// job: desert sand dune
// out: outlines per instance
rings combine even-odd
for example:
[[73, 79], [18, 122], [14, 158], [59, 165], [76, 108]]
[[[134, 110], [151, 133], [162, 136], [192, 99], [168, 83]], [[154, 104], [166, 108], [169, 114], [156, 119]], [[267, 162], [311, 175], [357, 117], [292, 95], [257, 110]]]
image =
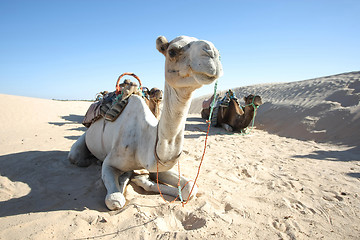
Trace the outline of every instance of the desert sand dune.
[[[257, 128], [282, 136], [295, 138], [303, 140], [314, 140], [318, 142], [330, 142], [355, 146], [360, 146], [360, 138], [354, 129], [360, 129], [360, 107], [359, 103], [360, 99], [360, 72], [352, 72], [297, 82], [273, 84], [264, 84], [238, 88], [233, 89], [238, 97], [241, 99], [251, 93], [259, 95], [262, 97], [264, 103], [259, 109], [257, 117]], [[206, 96], [194, 100], [190, 113], [197, 113], [201, 111], [201, 101], [210, 96]], [[224, 90], [219, 94], [224, 95]]]
[[[250, 93], [260, 94], [264, 103], [259, 109], [253, 130], [250, 135], [229, 134], [220, 128], [211, 128], [205, 157], [198, 182], [199, 194], [184, 207], [178, 202], [174, 204], [165, 203], [158, 194], [149, 193], [130, 183], [125, 193], [127, 202], [124, 208], [118, 211], [108, 211], [104, 203], [105, 189], [101, 180], [101, 164], [94, 164], [86, 168], [79, 168], [69, 163], [66, 158], [71, 145], [85, 130], [81, 123], [83, 116], [91, 103], [74, 101], [58, 101], [12, 96], [0, 94], [0, 106], [3, 111], [3, 122], [0, 127], [0, 239], [223, 239], [359, 239], [360, 233], [360, 140], [359, 136], [360, 118], [360, 71], [327, 77], [291, 83], [257, 85], [236, 89], [237, 96], [242, 97]], [[190, 179], [195, 177], [204, 146], [206, 125], [200, 114], [202, 97], [193, 101], [185, 131], [184, 153], [186, 157], [181, 163], [181, 172]]]

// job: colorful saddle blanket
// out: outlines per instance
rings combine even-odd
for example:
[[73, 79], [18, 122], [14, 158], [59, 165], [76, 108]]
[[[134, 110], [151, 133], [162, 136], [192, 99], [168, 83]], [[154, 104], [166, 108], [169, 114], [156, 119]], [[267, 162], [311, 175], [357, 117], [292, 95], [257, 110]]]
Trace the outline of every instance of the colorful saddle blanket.
[[128, 102], [128, 99], [130, 95], [123, 99], [118, 98], [115, 92], [111, 92], [102, 99], [99, 101], [94, 102], [89, 108], [85, 115], [84, 119], [82, 123], [85, 127], [89, 128], [91, 125], [93, 123], [99, 119], [103, 117], [105, 120], [113, 122], [117, 119], [126, 106]]

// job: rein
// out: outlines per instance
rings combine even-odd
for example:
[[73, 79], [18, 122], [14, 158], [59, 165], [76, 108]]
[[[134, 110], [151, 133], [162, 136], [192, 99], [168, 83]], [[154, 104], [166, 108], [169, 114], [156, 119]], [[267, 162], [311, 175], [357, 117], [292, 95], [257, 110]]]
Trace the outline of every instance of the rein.
[[[158, 142], [158, 128], [157, 130], [156, 141], [154, 151], [155, 158], [157, 163], [157, 177], [156, 175], [157, 187], [159, 192], [161, 196], [164, 201], [170, 204], [174, 202], [179, 198], [181, 202], [183, 207], [187, 204], [189, 200], [195, 186], [200, 173], [200, 171], [204, 158], [207, 146], [207, 141], [209, 133], [211, 123], [211, 119], [214, 107], [215, 107], [215, 97], [214, 98], [211, 104], [210, 114], [209, 115], [209, 119], [205, 121], [208, 125], [208, 126], [206, 134], [204, 148], [203, 152], [198, 168], [197, 174], [195, 178], [195, 180], [190, 180], [184, 184], [185, 185], [181, 187], [180, 180], [181, 180], [180, 169], [180, 162], [178, 159], [178, 177], [179, 175], [178, 183], [177, 185], [179, 194], [178, 195], [175, 199], [170, 202], [166, 200], [165, 199], [160, 189], [158, 176], [159, 174], [159, 163], [164, 166], [166, 166], [166, 164], [161, 161], [158, 156], [156, 151], [156, 147]], [[190, 181], [193, 181], [194, 183], [193, 185], [186, 201], [183, 200], [181, 192]], [[214, 87], [214, 96], [216, 96], [216, 95], [218, 80], [216, 80]], [[177, 159], [175, 158], [179, 158], [182, 152], [181, 152], [178, 156], [172, 159], [171, 161]]]

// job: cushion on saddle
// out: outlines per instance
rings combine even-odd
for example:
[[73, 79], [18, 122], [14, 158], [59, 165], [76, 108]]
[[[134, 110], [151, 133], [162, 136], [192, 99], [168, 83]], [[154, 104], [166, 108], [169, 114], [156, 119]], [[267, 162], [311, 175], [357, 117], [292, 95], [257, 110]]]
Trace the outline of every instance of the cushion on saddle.
[[207, 100], [204, 100], [202, 104], [202, 108], [205, 109], [211, 108], [210, 107], [212, 102], [214, 98], [214, 96], [213, 96]]
[[101, 106], [101, 102], [99, 101], [92, 103], [86, 113], [82, 123], [85, 127], [89, 128], [91, 124], [95, 122], [97, 120], [102, 117], [100, 111]]

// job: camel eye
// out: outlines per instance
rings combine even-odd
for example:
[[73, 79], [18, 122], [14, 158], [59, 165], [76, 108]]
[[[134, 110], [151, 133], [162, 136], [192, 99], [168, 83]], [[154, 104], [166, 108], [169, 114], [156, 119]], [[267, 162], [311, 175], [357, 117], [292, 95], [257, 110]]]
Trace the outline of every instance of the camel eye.
[[177, 53], [174, 49], [170, 49], [168, 52], [170, 57], [172, 58], [176, 56]]

